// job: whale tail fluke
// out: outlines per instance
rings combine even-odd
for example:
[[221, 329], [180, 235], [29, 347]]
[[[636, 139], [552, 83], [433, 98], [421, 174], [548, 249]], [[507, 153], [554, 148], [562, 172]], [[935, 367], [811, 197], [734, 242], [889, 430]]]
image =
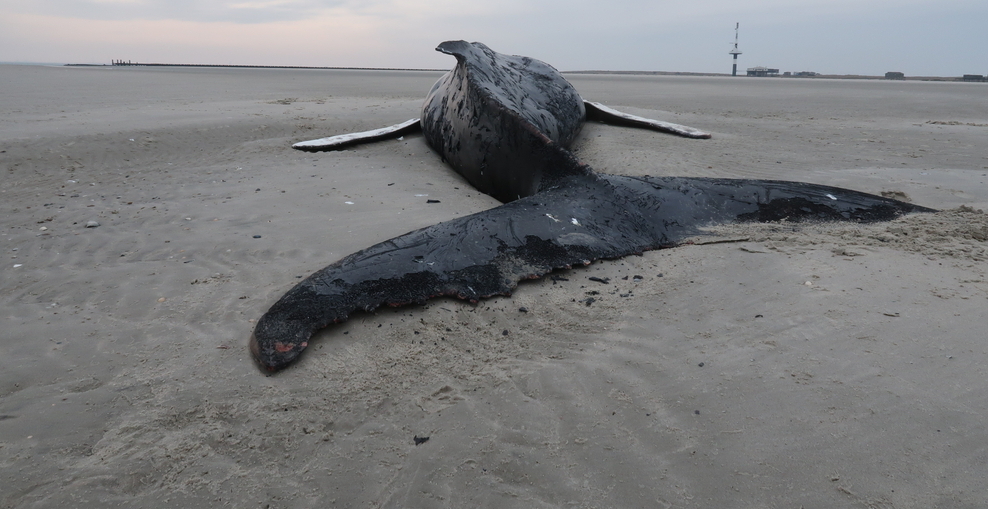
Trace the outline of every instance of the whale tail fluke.
[[308, 277], [287, 293], [259, 320], [249, 344], [260, 365], [273, 372], [290, 364], [307, 345], [313, 331], [346, 320], [354, 311], [371, 311], [379, 307], [422, 303], [434, 297], [449, 296], [474, 302], [487, 297], [510, 294], [522, 280], [539, 278], [554, 270], [676, 245], [700, 233], [703, 226], [735, 222], [758, 222], [816, 220], [871, 221], [889, 220], [909, 212], [928, 212], [932, 209], [846, 189], [795, 182], [761, 180], [597, 175], [592, 173], [571, 176], [540, 192], [494, 208], [411, 232], [350, 255]]

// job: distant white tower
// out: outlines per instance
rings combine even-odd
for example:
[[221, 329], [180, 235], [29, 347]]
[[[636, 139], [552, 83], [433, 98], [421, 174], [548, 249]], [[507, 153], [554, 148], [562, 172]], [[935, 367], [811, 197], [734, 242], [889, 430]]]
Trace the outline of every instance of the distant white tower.
[[736, 24], [736, 29], [735, 40], [733, 45], [733, 49], [728, 53], [733, 55], [733, 61], [732, 76], [737, 76], [737, 60], [738, 56], [742, 53], [738, 48], [738, 41], [739, 21]]

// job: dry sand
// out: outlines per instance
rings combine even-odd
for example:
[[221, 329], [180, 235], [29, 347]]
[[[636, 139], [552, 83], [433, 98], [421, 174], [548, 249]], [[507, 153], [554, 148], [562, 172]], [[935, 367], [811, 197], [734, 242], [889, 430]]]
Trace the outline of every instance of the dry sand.
[[569, 75], [583, 96], [627, 111], [712, 131], [713, 140], [689, 140], [590, 123], [574, 146], [580, 158], [609, 173], [777, 178], [816, 182], [896, 195], [946, 212], [869, 226], [785, 224], [721, 227], [691, 245], [562, 272], [476, 306], [448, 299], [360, 316], [318, 335], [297, 366], [267, 377], [253, 366], [245, 344], [255, 320], [299, 278], [364, 247], [416, 228], [496, 206], [441, 164], [419, 135], [336, 153], [306, 154], [289, 149], [294, 141], [383, 126], [415, 116], [437, 73], [400, 72], [31, 67], [0, 65], [0, 196], [2, 263], [0, 274], [0, 507], [602, 507], [983, 508], [988, 464], [988, 219], [976, 209], [988, 209], [988, 87], [982, 84]]

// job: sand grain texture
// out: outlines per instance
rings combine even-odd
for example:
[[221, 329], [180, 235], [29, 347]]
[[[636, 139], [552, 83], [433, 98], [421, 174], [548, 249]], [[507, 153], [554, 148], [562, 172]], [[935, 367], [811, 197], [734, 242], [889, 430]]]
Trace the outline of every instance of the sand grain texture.
[[249, 358], [245, 343], [255, 320], [296, 281], [340, 257], [416, 228], [496, 206], [444, 166], [418, 135], [335, 153], [309, 154], [290, 150], [291, 142], [389, 125], [414, 116], [438, 73], [200, 69], [0, 67], [0, 310], [0, 507], [710, 507], [945, 508], [982, 506], [988, 458], [988, 274], [988, 144], [988, 107], [981, 84], [569, 75], [582, 95], [625, 111], [711, 130], [715, 139], [700, 141], [589, 123], [574, 146], [578, 156], [605, 173], [798, 179], [899, 196], [946, 212], [876, 224], [719, 226], [690, 245], [567, 271], [522, 286], [514, 296], [471, 305], [444, 298], [422, 306], [364, 314], [319, 334], [297, 365], [272, 377], [260, 373]]

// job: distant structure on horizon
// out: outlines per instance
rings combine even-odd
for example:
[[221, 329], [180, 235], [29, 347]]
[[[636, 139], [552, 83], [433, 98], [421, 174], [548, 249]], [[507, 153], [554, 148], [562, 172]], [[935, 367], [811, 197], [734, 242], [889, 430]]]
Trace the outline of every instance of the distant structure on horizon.
[[733, 49], [728, 53], [733, 56], [733, 61], [732, 76], [737, 76], [737, 60], [738, 56], [742, 53], [738, 48], [738, 42], [739, 22], [736, 22], [736, 29], [735, 40], [733, 45]]
[[760, 77], [773, 77], [778, 76], [780, 71], [779, 69], [769, 68], [761, 66], [750, 68], [747, 69], [747, 76]]

